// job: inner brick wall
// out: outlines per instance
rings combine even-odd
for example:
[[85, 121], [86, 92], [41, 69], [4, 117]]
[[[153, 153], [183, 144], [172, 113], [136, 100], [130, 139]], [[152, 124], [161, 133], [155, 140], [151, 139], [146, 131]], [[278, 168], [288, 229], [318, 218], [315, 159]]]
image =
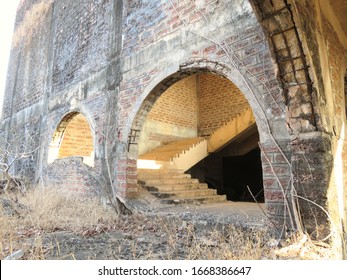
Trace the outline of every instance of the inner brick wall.
[[196, 129], [197, 125], [197, 110], [196, 87], [196, 76], [190, 76], [190, 77], [183, 79], [169, 87], [154, 105], [148, 116], [148, 120], [156, 120], [164, 123], [173, 124], [183, 127]]
[[93, 151], [93, 141], [90, 128], [88, 123], [84, 117], [80, 114], [78, 114], [70, 121], [65, 131], [61, 145], [59, 150], [59, 154], [58, 158], [73, 156], [90, 156]]
[[141, 135], [139, 139], [138, 154], [142, 154], [162, 145], [185, 138], [192, 138], [197, 136], [197, 125], [198, 119], [197, 115], [196, 80], [196, 76], [190, 76], [175, 83], [164, 92], [153, 105], [144, 124], [141, 129]]
[[154, 105], [148, 116], [148, 120], [154, 120], [183, 127], [195, 129], [198, 128], [199, 135], [209, 135], [214, 131], [244, 110], [250, 106], [241, 91], [229, 80], [213, 74], [197, 74], [184, 79], [172, 85], [158, 100]]
[[245, 109], [249, 107], [248, 103], [241, 91], [229, 80], [212, 74], [198, 75], [199, 84], [198, 88], [199, 96], [199, 135], [208, 135], [210, 134], [232, 118], [236, 116]]
[[154, 104], [141, 130], [141, 134], [139, 139], [138, 154], [141, 155], [162, 145], [185, 138], [193, 138], [199, 136], [205, 136], [209, 135], [231, 119], [247, 108], [249, 108], [249, 104], [242, 93], [233, 83], [226, 79], [216, 75], [208, 73], [199, 73], [180, 80], [167, 89]]

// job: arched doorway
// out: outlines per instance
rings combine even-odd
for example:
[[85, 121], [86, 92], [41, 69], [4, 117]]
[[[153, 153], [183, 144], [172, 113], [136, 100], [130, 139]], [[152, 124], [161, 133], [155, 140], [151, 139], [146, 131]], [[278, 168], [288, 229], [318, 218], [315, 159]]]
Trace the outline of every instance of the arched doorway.
[[49, 147], [48, 158], [48, 163], [52, 163], [57, 159], [69, 157], [82, 157], [84, 163], [90, 166], [94, 166], [94, 151], [93, 138], [91, 129], [87, 120], [81, 113], [75, 112], [71, 112], [63, 117], [63, 118], [57, 127], [53, 135], [52, 140]]
[[171, 80], [171, 85], [164, 90], [159, 90], [144, 103], [145, 109], [140, 110], [132, 126], [132, 131], [137, 137], [137, 145], [131, 145], [132, 154], [136, 153], [138, 160], [138, 169], [139, 181], [155, 195], [167, 203], [194, 202], [216, 202], [228, 200], [239, 201], [254, 201], [263, 202], [264, 198], [260, 152], [258, 145], [259, 136], [252, 111], [242, 92], [228, 79], [210, 72], [198, 72]]

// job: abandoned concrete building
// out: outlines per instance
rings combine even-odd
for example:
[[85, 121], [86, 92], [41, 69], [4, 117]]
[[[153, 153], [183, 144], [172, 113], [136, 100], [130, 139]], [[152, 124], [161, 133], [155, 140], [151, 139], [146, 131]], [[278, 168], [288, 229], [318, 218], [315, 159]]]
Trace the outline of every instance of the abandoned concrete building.
[[161, 202], [174, 207], [180, 203], [222, 203], [226, 201], [259, 201], [273, 224], [295, 229], [301, 224], [305, 231], [313, 234], [333, 228], [343, 232], [346, 225], [347, 147], [346, 107], [347, 87], [347, 4], [344, 0], [48, 0], [22, 0], [18, 6], [1, 121], [1, 145], [12, 159], [18, 155], [10, 170], [12, 174], [30, 183], [64, 188], [79, 195], [117, 196], [126, 205], [138, 198], [146, 190]]

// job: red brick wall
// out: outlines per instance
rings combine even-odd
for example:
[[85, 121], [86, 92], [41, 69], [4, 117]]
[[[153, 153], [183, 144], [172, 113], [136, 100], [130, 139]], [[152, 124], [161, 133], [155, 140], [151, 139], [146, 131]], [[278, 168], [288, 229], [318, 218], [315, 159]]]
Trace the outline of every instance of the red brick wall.
[[165, 123], [174, 124], [182, 127], [193, 128], [198, 127], [201, 135], [209, 134], [234, 117], [249, 106], [249, 105], [242, 92], [229, 80], [212, 74], [197, 74], [184, 79], [172, 85], [158, 100], [154, 105], [148, 116], [148, 119], [155, 120]]
[[[203, 73], [190, 76], [175, 83], [165, 91], [159, 99], [154, 104], [148, 116], [146, 124], [151, 121], [156, 121], [165, 124], [173, 125], [176, 127], [197, 130], [196, 133], [200, 135], [208, 135], [227, 122], [249, 106], [249, 105], [242, 92], [229, 80], [216, 75]], [[177, 140], [186, 137], [194, 137], [191, 135], [186, 135], [180, 130], [182, 135], [173, 133], [176, 130], [168, 125], [161, 126], [158, 124], [153, 131], [148, 131], [147, 124], [143, 128], [144, 133], [148, 134], [148, 137], [142, 137], [141, 141], [155, 141], [162, 144], [168, 142]]]
[[203, 75], [199, 75], [199, 132], [200, 135], [208, 135], [242, 111], [249, 106], [248, 103], [243, 94], [231, 81], [212, 74], [205, 74]]
[[125, 55], [128, 55], [134, 53], [141, 49], [146, 47], [152, 43], [161, 39], [168, 35], [173, 33], [184, 26], [184, 22], [189, 22], [189, 24], [193, 24], [204, 18], [204, 12], [212, 7], [221, 5], [219, 0], [208, 0], [203, 7], [199, 7], [197, 1], [186, 0], [164, 1], [163, 0], [149, 1], [131, 0], [133, 1], [124, 1], [124, 13], [127, 20], [123, 23], [124, 43], [123, 51]]
[[165, 123], [174, 124], [179, 126], [193, 129], [197, 127], [197, 111], [196, 88], [196, 76], [194, 75], [177, 82], [167, 89], [157, 101], [152, 108], [147, 118], [151, 120], [156, 120]]
[[59, 154], [58, 158], [61, 158], [71, 156], [90, 156], [93, 149], [93, 141], [90, 128], [88, 123], [84, 117], [80, 114], [78, 114], [70, 121], [64, 133], [63, 140], [59, 150]]

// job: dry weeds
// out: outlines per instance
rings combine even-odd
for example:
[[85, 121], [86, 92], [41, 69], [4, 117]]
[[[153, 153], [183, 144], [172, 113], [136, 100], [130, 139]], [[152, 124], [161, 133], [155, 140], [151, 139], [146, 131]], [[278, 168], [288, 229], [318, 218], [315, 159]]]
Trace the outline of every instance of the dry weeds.
[[1, 259], [20, 249], [24, 251], [23, 259], [280, 259], [326, 259], [337, 258], [330, 246], [324, 243], [317, 245], [310, 242], [292, 238], [280, 243], [270, 237], [267, 232], [236, 228], [230, 225], [220, 225], [215, 227], [203, 226], [182, 220], [174, 217], [168, 218], [164, 216], [147, 216], [139, 214], [119, 217], [110, 209], [104, 208], [97, 199], [81, 199], [75, 196], [69, 196], [52, 188], [35, 188], [28, 191], [26, 195], [19, 197], [18, 203], [11, 202], [4, 196], [0, 197], [2, 204], [0, 216], [0, 255]]

